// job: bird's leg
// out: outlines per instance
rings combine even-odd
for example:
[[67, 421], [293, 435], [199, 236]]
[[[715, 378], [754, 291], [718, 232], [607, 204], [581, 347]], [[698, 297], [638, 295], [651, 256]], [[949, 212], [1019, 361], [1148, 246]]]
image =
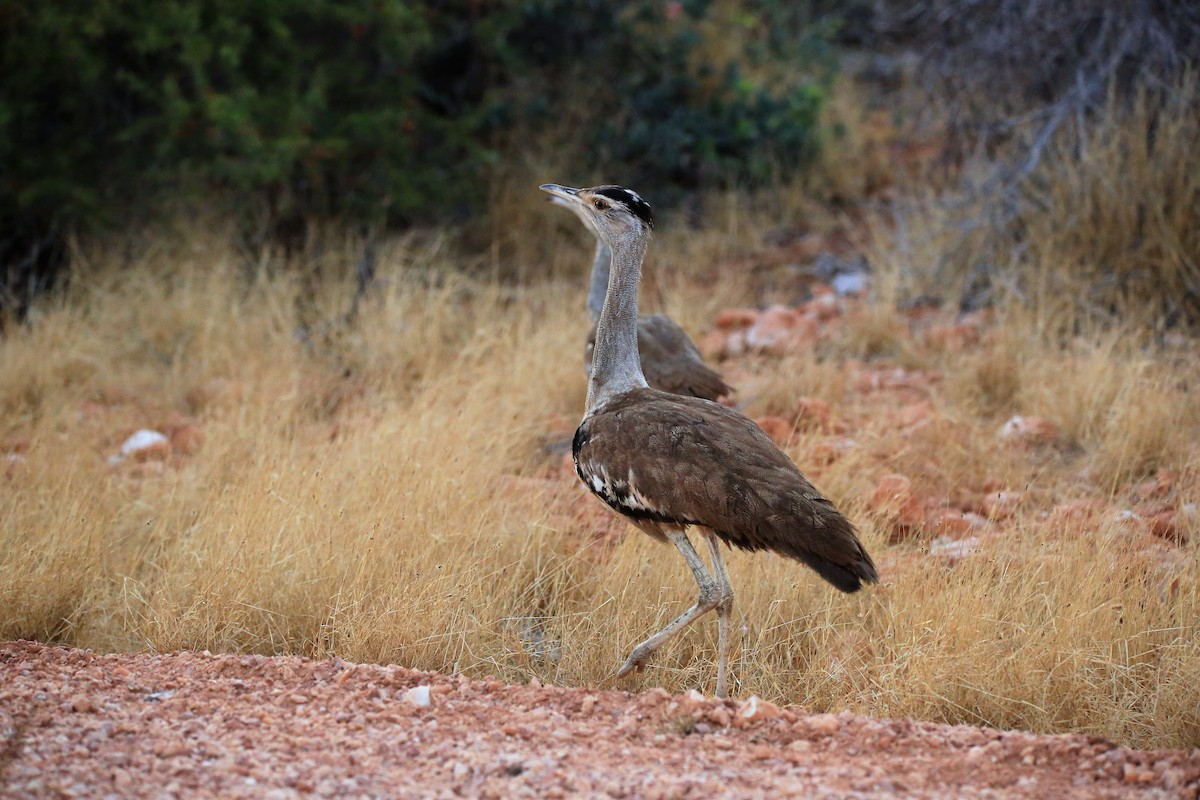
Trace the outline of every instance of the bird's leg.
[[731, 621], [731, 615], [734, 599], [734, 592], [720, 552], [720, 541], [713, 531], [706, 528], [704, 534], [711, 556], [713, 575], [718, 589], [718, 602], [716, 606], [718, 617], [718, 650], [717, 681], [715, 693], [716, 698], [723, 699], [727, 697], [727, 678]]
[[712, 577], [686, 535], [682, 530], [665, 530], [665, 534], [680, 551], [692, 572], [699, 586], [699, 597], [694, 605], [664, 628], [636, 646], [617, 674], [617, 678], [623, 676], [635, 669], [641, 669], [652, 654], [672, 636], [700, 616], [717, 607], [720, 601], [721, 594], [717, 584]]

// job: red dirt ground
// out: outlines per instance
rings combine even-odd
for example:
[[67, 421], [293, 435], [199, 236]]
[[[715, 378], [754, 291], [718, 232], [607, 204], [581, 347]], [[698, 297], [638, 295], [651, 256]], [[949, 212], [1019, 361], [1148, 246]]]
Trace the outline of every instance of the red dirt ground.
[[808, 715], [749, 699], [721, 701], [654, 690], [644, 693], [523, 686], [334, 660], [196, 653], [107, 655], [28, 642], [0, 643], [0, 796], [7, 798], [162, 797], [546, 797], [710, 798], [714, 797], [1125, 798], [1197, 798], [1200, 794], [1200, 751], [1135, 751], [1086, 736], [1052, 736], [836, 714]]

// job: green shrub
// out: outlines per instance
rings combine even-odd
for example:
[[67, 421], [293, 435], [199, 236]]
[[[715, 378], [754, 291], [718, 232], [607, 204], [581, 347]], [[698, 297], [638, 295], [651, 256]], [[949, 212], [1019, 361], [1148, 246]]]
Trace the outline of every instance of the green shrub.
[[749, 185], [794, 167], [809, 155], [821, 91], [810, 71], [823, 31], [783, 2], [630, 2], [619, 7], [600, 1], [510, 0], [486, 4], [373, 2], [363, 0], [99, 0], [89, 3], [7, 3], [0, 6], [0, 251], [5, 301], [47, 279], [69, 232], [121, 225], [153, 213], [162, 202], [184, 198], [227, 203], [277, 237], [319, 219], [387, 227], [453, 217], [479, 207], [482, 169], [525, 145], [517, 133], [572, 118], [582, 162], [656, 191], [731, 181]]

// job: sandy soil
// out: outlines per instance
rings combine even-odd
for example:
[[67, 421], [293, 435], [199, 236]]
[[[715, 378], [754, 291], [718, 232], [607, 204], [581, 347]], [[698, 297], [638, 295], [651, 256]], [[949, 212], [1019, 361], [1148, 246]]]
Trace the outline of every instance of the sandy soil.
[[1084, 736], [1051, 736], [853, 716], [800, 714], [753, 699], [720, 702], [698, 696], [521, 686], [334, 660], [193, 653], [108, 655], [25, 642], [0, 643], [0, 797], [625, 797], [650, 798], [799, 796], [812, 797], [1112, 797], [1196, 798], [1200, 792], [1200, 752], [1133, 751]]

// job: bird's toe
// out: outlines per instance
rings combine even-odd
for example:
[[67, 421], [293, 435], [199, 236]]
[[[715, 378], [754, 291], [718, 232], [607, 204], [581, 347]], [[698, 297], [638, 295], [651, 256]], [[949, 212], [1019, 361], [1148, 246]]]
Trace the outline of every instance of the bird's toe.
[[623, 677], [634, 671], [642, 672], [649, 658], [649, 653], [643, 653], [635, 649], [617, 672], [617, 677]]

